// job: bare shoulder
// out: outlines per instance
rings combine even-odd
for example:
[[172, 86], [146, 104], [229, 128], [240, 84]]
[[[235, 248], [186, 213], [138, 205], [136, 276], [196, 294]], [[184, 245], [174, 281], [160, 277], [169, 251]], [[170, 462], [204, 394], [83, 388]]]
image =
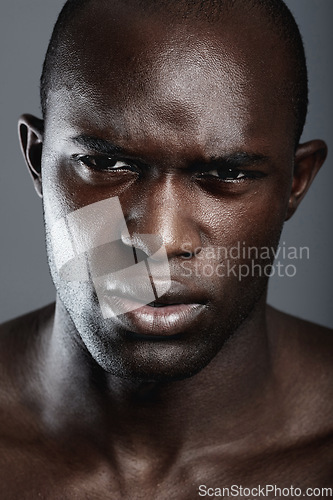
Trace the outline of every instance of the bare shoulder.
[[24, 345], [26, 340], [35, 335], [44, 325], [47, 322], [54, 316], [55, 304], [53, 303], [40, 309], [18, 317], [1, 324], [0, 325], [0, 355], [10, 349], [14, 343], [17, 348], [21, 343]]
[[333, 432], [333, 330], [281, 312], [269, 307], [268, 312], [268, 323], [270, 327], [271, 335], [272, 357], [276, 376], [286, 400], [289, 408], [295, 418], [304, 425], [304, 431], [324, 432]]
[[273, 342], [278, 343], [280, 347], [284, 346], [290, 350], [292, 348], [291, 355], [310, 356], [312, 366], [327, 360], [332, 368], [333, 336], [333, 329], [322, 326], [282, 312], [268, 306], [267, 311], [268, 323], [272, 332], [272, 338]]
[[11, 494], [18, 486], [18, 477], [22, 477], [27, 485], [27, 478], [23, 474], [38, 457], [38, 447], [35, 443], [42, 443], [42, 437], [40, 426], [38, 399], [36, 391], [39, 385], [40, 347], [49, 326], [53, 322], [54, 304], [9, 321], [0, 326], [0, 468], [0, 495], [15, 498]]
[[0, 371], [2, 383], [2, 391], [0, 391], [0, 398], [1, 400], [9, 394], [14, 395], [18, 387], [23, 383], [27, 383], [35, 360], [37, 355], [38, 347], [49, 324], [52, 322], [54, 314], [54, 303], [35, 311], [24, 315], [9, 321], [0, 325]]

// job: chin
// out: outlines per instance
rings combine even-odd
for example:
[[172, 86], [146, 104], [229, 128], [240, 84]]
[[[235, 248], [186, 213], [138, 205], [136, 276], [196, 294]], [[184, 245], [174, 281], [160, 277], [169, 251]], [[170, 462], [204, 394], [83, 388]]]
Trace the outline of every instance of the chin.
[[145, 381], [168, 382], [179, 381], [194, 376], [207, 366], [224, 345], [220, 338], [211, 339], [207, 343], [207, 338], [203, 335], [206, 340], [199, 342], [194, 339], [182, 339], [154, 341], [138, 339], [130, 335], [125, 339], [109, 338], [107, 342], [96, 342], [96, 337], [91, 343], [88, 339], [82, 338], [94, 361], [106, 372], [117, 377], [134, 381]]
[[158, 367], [150, 365], [141, 364], [140, 366], [133, 366], [133, 363], [129, 368], [125, 363], [122, 367], [116, 366], [112, 363], [101, 367], [108, 373], [119, 378], [135, 382], [152, 382], [169, 383], [183, 380], [194, 376], [207, 366], [206, 364], [202, 363], [200, 365], [190, 366], [180, 366], [173, 363], [160, 365]]
[[90, 358], [92, 364], [96, 364], [105, 372], [117, 377], [134, 381], [146, 381], [167, 382], [178, 381], [194, 376], [206, 367], [225, 346], [228, 341], [251, 314], [258, 302], [265, 297], [266, 288], [265, 282], [261, 281], [250, 288], [237, 299], [233, 307], [224, 307], [219, 304], [212, 306], [204, 318], [177, 334], [162, 338], [155, 335], [140, 335], [132, 331], [129, 324], [118, 319], [104, 319], [97, 301], [94, 296], [93, 291], [87, 284], [68, 287], [59, 287], [59, 296], [75, 328], [69, 335], [75, 334], [79, 336]]

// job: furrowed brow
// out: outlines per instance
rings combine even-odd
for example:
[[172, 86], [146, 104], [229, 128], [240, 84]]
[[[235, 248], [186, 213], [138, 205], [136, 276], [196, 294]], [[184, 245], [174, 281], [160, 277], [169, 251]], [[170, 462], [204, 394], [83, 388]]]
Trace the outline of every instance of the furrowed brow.
[[209, 165], [223, 166], [231, 168], [231, 167], [236, 168], [255, 166], [259, 166], [270, 161], [270, 159], [268, 156], [261, 154], [242, 152], [237, 152], [218, 157], [214, 157], [209, 161]]
[[124, 154], [124, 150], [120, 147], [107, 140], [92, 136], [82, 135], [71, 137], [71, 141], [89, 150], [97, 153], [109, 155], [120, 154]]

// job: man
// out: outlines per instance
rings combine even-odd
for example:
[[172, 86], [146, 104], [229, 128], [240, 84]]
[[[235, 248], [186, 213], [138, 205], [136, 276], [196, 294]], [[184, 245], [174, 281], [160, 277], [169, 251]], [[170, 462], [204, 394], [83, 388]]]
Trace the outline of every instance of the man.
[[[42, 80], [43, 121], [26, 114], [19, 120], [22, 148], [37, 191], [43, 199], [50, 270], [57, 290], [57, 304], [3, 325], [1, 338], [2, 396], [1, 430], [1, 493], [4, 498], [33, 498], [192, 499], [201, 496], [235, 496], [258, 496], [264, 485], [267, 498], [310, 496], [332, 486], [332, 332], [266, 307], [268, 272], [283, 224], [294, 213], [326, 156], [326, 144], [319, 140], [298, 144], [306, 113], [307, 92], [304, 54], [296, 25], [282, 1], [194, 1], [68, 1], [58, 21], [45, 62]], [[241, 243], [243, 249], [270, 249], [267, 255], [232, 252]], [[126, 269], [133, 255], [132, 280]]]

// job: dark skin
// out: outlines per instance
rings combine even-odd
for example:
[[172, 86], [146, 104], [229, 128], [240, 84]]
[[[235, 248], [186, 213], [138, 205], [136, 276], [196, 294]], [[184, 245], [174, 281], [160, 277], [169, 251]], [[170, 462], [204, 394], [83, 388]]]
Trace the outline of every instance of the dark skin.
[[[223, 33], [211, 26], [209, 33], [200, 21], [172, 26], [156, 16], [144, 24], [139, 13], [120, 8], [115, 14], [95, 5], [99, 33], [89, 29], [89, 7], [73, 26], [73, 39], [80, 63], [70, 77], [73, 85], [60, 85], [50, 93], [46, 123], [26, 114], [20, 121], [22, 147], [37, 190], [43, 197], [47, 235], [56, 219], [78, 208], [109, 197], [118, 195], [131, 233], [160, 234], [167, 249], [173, 282], [187, 289], [203, 307], [198, 317], [184, 330], [161, 340], [133, 334], [131, 319], [103, 320], [89, 283], [72, 288], [61, 281], [49, 252], [50, 267], [58, 292], [57, 304], [6, 324], [1, 329], [2, 406], [1, 419], [0, 490], [3, 498], [197, 499], [199, 484], [222, 488], [235, 484], [251, 487], [263, 484], [303, 487], [332, 486], [332, 342], [329, 330], [278, 312], [266, 305], [267, 279], [252, 277], [240, 282], [235, 276], [187, 279], [180, 274], [185, 242], [201, 250], [201, 261], [193, 254], [189, 265], [211, 263], [205, 248], [222, 245], [230, 248], [239, 240], [251, 246], [276, 246], [283, 222], [293, 214], [326, 157], [326, 145], [318, 140], [294, 147], [294, 115], [286, 103], [272, 97], [291, 74], [281, 41], [276, 38], [270, 46], [262, 18], [250, 21], [243, 40], [234, 28], [242, 22], [241, 12], [230, 15]], [[123, 150], [119, 156], [107, 161], [108, 170], [99, 171], [91, 167], [91, 159], [101, 158], [101, 151], [72, 138], [81, 136], [98, 138]], [[231, 176], [216, 179], [224, 160], [241, 157]], [[108, 30], [107, 15], [117, 18], [111, 35]], [[75, 65], [64, 61], [64, 73]], [[261, 71], [268, 63], [272, 65], [270, 73]]]

